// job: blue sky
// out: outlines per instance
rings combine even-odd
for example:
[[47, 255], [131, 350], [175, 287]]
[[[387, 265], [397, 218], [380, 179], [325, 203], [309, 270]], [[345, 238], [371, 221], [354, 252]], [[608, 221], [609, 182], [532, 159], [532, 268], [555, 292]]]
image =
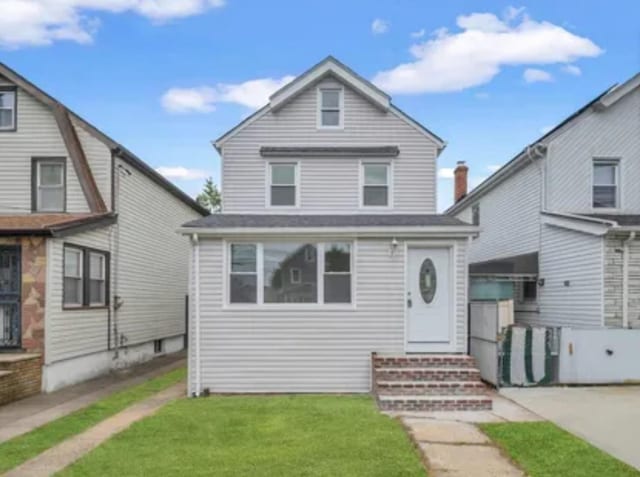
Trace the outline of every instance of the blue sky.
[[450, 172], [458, 159], [468, 161], [471, 181], [475, 184], [556, 123], [614, 83], [624, 81], [640, 70], [640, 1], [537, 1], [526, 4], [494, 1], [435, 2], [403, 0], [387, 1], [109, 0], [0, 0], [0, 60], [11, 66], [157, 168], [161, 167], [175, 183], [193, 195], [200, 191], [205, 174], [219, 178], [219, 159], [210, 142], [252, 112], [274, 88], [331, 54], [391, 92], [394, 103], [449, 142], [440, 158], [439, 209], [445, 208], [452, 199]]

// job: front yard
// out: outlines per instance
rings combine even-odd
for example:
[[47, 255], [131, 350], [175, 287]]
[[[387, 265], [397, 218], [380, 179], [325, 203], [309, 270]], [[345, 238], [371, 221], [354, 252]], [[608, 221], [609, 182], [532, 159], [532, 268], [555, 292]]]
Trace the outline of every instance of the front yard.
[[181, 475], [252, 476], [332, 476], [351, 477], [425, 476], [419, 453], [410, 442], [399, 422], [380, 414], [371, 398], [363, 396], [245, 396], [184, 399], [171, 403], [154, 416], [137, 423], [79, 460], [59, 475], [66, 476]]

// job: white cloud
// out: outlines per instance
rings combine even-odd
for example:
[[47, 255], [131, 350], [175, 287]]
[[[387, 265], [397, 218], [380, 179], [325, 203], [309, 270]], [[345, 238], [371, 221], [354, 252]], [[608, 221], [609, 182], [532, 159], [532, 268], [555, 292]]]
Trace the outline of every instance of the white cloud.
[[95, 33], [101, 21], [94, 15], [102, 13], [114, 14], [132, 12], [158, 22], [200, 14], [211, 8], [218, 8], [224, 5], [224, 0], [1, 0], [2, 12], [0, 16], [0, 47], [14, 49], [19, 47], [48, 45], [56, 41], [66, 40], [84, 44], [92, 42]]
[[371, 30], [373, 34], [382, 34], [386, 33], [389, 29], [389, 22], [379, 18], [375, 18], [377, 19], [374, 19], [371, 25]]
[[171, 166], [163, 166], [157, 168], [156, 171], [168, 179], [193, 180], [203, 179], [207, 178], [211, 175], [205, 171], [194, 169], [190, 169], [180, 166], [173, 167]]
[[236, 84], [229, 84], [221, 83], [213, 87], [204, 86], [191, 88], [172, 88], [165, 92], [161, 99], [161, 103], [164, 109], [172, 113], [189, 113], [193, 112], [204, 113], [214, 111], [216, 103], [235, 103], [252, 109], [256, 109], [266, 104], [270, 95], [295, 78], [288, 75], [279, 79], [267, 78], [256, 79]]
[[419, 30], [414, 32], [411, 32], [410, 36], [415, 39], [421, 38], [425, 36], [426, 32], [427, 31], [423, 28]]
[[543, 82], [549, 82], [553, 81], [552, 75], [546, 71], [540, 69], [532, 68], [528, 68], [524, 71], [523, 76], [524, 80], [528, 83]]
[[491, 173], [493, 173], [500, 169], [502, 166], [498, 164], [491, 164], [493, 165], [488, 165], [487, 168]]
[[582, 71], [578, 66], [569, 64], [563, 67], [562, 70], [566, 73], [576, 76], [580, 76], [582, 73]]
[[438, 171], [438, 178], [445, 179], [453, 179], [454, 177], [454, 168], [439, 168]]
[[458, 32], [451, 32], [444, 28], [438, 29], [430, 39], [412, 45], [410, 49], [413, 60], [377, 74], [373, 81], [384, 90], [394, 93], [414, 94], [428, 92], [457, 91], [490, 82], [504, 66], [525, 65], [567, 64], [584, 57], [595, 57], [603, 53], [602, 49], [589, 39], [570, 32], [562, 27], [546, 21], [535, 21], [526, 16], [520, 8], [506, 13], [502, 20], [492, 13], [475, 13], [459, 16], [457, 20]]

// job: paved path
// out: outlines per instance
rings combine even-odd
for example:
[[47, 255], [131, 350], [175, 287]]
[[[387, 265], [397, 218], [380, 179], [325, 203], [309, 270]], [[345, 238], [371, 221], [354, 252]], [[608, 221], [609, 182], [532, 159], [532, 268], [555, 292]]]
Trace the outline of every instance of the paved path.
[[36, 395], [4, 406], [0, 406], [0, 443], [22, 434], [26, 433], [51, 421], [85, 407], [106, 396], [118, 391], [141, 383], [151, 378], [185, 365], [184, 353], [178, 353], [154, 359], [143, 364], [115, 372], [108, 375], [60, 390], [53, 393]]
[[640, 386], [590, 386], [586, 387], [548, 387], [526, 388], [502, 388], [501, 393], [525, 407], [553, 422], [568, 431], [630, 465], [640, 469], [640, 456], [638, 439], [640, 435]]
[[82, 433], [70, 438], [58, 445], [53, 447], [5, 474], [4, 477], [44, 477], [52, 475], [62, 470], [115, 434], [122, 431], [135, 422], [151, 415], [170, 401], [185, 395], [185, 383], [181, 382], [153, 396], [131, 406]]

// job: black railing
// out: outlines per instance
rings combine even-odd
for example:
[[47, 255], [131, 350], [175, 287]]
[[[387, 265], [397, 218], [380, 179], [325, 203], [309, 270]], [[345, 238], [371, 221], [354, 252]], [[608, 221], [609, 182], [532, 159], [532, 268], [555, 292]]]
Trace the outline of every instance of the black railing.
[[5, 348], [19, 348], [21, 345], [21, 327], [19, 309], [18, 303], [14, 302], [4, 302], [0, 301], [0, 349]]

